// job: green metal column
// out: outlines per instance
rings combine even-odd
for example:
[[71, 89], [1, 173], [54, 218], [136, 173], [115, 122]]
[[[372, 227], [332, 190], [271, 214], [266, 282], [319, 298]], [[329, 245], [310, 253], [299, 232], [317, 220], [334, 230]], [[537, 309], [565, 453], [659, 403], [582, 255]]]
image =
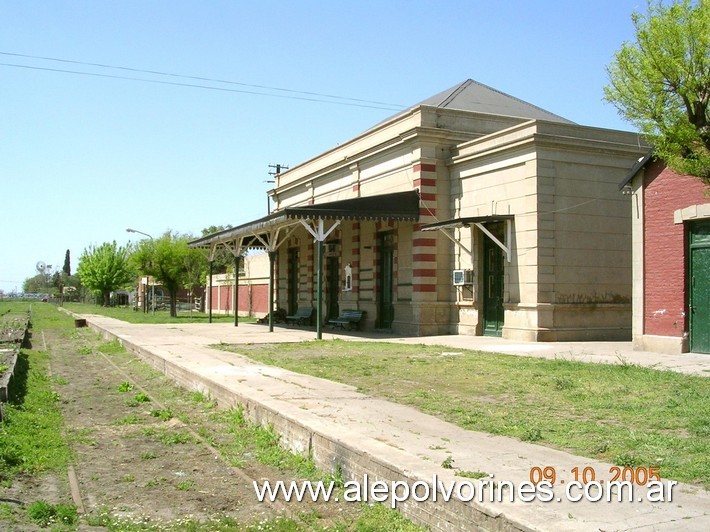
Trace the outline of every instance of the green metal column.
[[322, 290], [323, 268], [323, 241], [318, 239], [317, 256], [317, 306], [316, 310], [317, 324], [316, 328], [317, 334], [317, 339], [322, 339]]
[[209, 285], [208, 290], [209, 298], [208, 321], [208, 323], [212, 323], [212, 289], [213, 267], [213, 262], [211, 259], [209, 262]]
[[234, 269], [235, 273], [234, 288], [234, 327], [238, 326], [238, 305], [239, 299], [238, 295], [239, 281], [238, 277], [239, 275], [239, 268], [241, 256], [236, 254], [234, 257]]
[[274, 269], [275, 262], [276, 252], [270, 251], [269, 254], [269, 284], [268, 293], [269, 301], [268, 305], [269, 317], [269, 332], [273, 332], [273, 317], [274, 311], [273, 307], [274, 293]]

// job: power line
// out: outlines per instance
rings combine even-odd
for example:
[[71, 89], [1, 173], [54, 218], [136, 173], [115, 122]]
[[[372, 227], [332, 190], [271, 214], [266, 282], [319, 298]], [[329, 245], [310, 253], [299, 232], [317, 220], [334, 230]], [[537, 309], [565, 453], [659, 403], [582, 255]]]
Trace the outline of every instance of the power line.
[[[230, 89], [202, 85], [163, 81], [123, 76], [51, 68], [17, 64], [0, 63], [0, 66], [6, 66], [72, 74], [157, 83], [164, 84], [226, 91], [304, 100], [325, 103], [337, 103], [343, 105], [348, 105], [380, 109], [395, 110], [401, 110], [406, 106], [384, 102], [333, 95], [322, 93], [305, 91], [225, 80], [159, 71], [96, 63], [57, 58], [5, 52], [0, 51], [0, 55], [26, 58], [111, 69], [150, 74], [155, 75], [225, 84], [304, 95], [309, 97], [284, 96], [254, 91]], [[328, 98], [342, 101], [332, 102], [321, 98]]]

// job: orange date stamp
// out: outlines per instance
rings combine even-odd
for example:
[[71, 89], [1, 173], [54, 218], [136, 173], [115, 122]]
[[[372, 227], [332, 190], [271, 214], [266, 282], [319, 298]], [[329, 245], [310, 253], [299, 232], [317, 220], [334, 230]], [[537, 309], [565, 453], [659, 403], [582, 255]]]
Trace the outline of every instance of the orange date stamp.
[[628, 467], [612, 466], [602, 473], [597, 471], [597, 468], [589, 466], [570, 468], [570, 478], [561, 478], [555, 467], [549, 466], [539, 467], [535, 466], [530, 469], [529, 477], [531, 482], [535, 485], [545, 481], [553, 485], [557, 482], [563, 484], [568, 481], [584, 484], [611, 482], [627, 482], [641, 486], [653, 481], [661, 481], [658, 467]]

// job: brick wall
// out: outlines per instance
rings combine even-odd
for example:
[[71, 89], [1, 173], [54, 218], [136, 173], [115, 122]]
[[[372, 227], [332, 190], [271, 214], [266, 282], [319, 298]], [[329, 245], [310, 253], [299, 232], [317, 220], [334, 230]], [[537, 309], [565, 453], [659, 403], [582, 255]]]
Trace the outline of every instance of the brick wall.
[[251, 310], [251, 312], [261, 315], [268, 313], [268, 284], [255, 284], [244, 288], [247, 290], [251, 290], [251, 309], [245, 308], [246, 306], [248, 294], [244, 293], [244, 296], [240, 290], [240, 299], [239, 306], [241, 311]]
[[418, 229], [423, 225], [439, 221], [436, 217], [437, 193], [436, 164], [416, 164], [413, 169], [415, 175], [414, 186], [419, 189], [421, 202], [419, 223], [414, 226], [416, 231], [412, 247], [412, 270], [413, 292], [421, 294], [426, 293], [433, 294], [429, 296], [420, 296], [422, 300], [426, 299], [436, 301], [437, 281], [437, 264], [436, 239], [429, 234], [419, 232]]
[[684, 224], [674, 224], [674, 211], [696, 204], [708, 203], [708, 199], [704, 193], [706, 187], [699, 179], [687, 176], [679, 176], [659, 162], [653, 162], [647, 166], [644, 176], [644, 334], [680, 337], [687, 329], [686, 239]]

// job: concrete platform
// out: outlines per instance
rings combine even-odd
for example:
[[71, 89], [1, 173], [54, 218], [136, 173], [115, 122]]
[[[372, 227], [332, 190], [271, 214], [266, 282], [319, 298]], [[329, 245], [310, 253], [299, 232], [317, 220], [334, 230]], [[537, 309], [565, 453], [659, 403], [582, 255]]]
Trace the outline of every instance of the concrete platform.
[[[465, 430], [410, 408], [358, 393], [353, 387], [256, 363], [240, 355], [208, 348], [210, 344], [295, 342], [314, 339], [314, 331], [278, 327], [270, 334], [264, 325], [240, 324], [133, 325], [110, 318], [86, 315], [89, 325], [109, 338], [118, 338], [128, 348], [184, 386], [211, 394], [222, 405], [242, 404], [254, 421], [272, 424], [293, 451], [311, 453], [319, 466], [330, 471], [340, 467], [345, 478], [362, 482], [367, 474], [371, 485], [375, 480], [407, 482], [412, 487], [419, 481], [419, 494], [435, 479], [443, 484], [479, 481], [454, 476], [453, 470], [441, 467], [448, 456], [453, 458], [455, 467], [465, 471], [482, 471], [494, 475], [492, 481], [511, 481], [513, 491], [530, 478], [531, 468], [554, 467], [558, 479], [551, 502], [508, 500], [509, 490], [484, 490], [484, 501], [463, 502], [454, 497], [448, 502], [430, 500], [401, 502], [398, 507], [408, 518], [437, 530], [523, 530], [527, 531], [632, 530], [710, 530], [710, 496], [706, 490], [679, 484], [671, 489], [671, 502], [648, 502], [644, 487], [635, 486], [633, 502], [570, 501], [564, 491], [573, 479], [573, 468], [593, 467], [598, 480], [610, 481], [612, 465], [508, 438]], [[359, 334], [328, 334], [324, 338], [334, 338], [448, 345], [452, 350], [465, 348], [589, 361], [622, 362], [650, 365], [707, 376], [710, 371], [710, 357], [687, 355], [662, 360], [662, 355], [640, 354], [619, 344], [524, 344], [495, 339], [456, 336], [419, 338], [369, 337]], [[574, 489], [571, 495], [580, 496], [582, 489]], [[464, 483], [463, 496], [470, 495]], [[487, 500], [493, 492], [494, 502]]]

